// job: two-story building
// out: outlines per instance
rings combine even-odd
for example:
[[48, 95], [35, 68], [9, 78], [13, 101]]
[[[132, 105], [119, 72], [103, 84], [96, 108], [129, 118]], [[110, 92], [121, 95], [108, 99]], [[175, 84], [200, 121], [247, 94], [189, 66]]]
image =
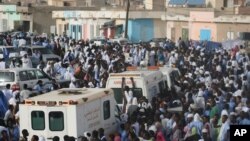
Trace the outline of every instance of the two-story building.
[[[71, 10], [73, 11], [53, 11], [52, 15], [55, 20], [56, 18], [56, 33], [60, 35], [66, 33], [67, 35], [77, 39], [90, 39], [98, 36], [103, 36], [107, 38], [112, 38], [120, 36], [124, 33], [126, 14], [126, 10], [115, 10], [81, 11], [77, 11]], [[164, 24], [166, 22], [161, 20], [161, 16], [164, 12], [154, 11], [130, 11], [128, 23], [128, 33], [129, 39], [133, 41], [133, 42], [137, 42], [141, 40], [143, 41], [147, 41], [155, 37], [161, 37], [165, 36], [165, 32], [166, 30]]]
[[33, 14], [28, 11], [28, 7], [24, 7], [15, 5], [7, 5], [3, 4], [1, 5], [0, 6], [0, 32], [3, 32], [13, 30], [17, 30], [28, 31], [32, 31], [33, 25]]
[[203, 40], [208, 40], [221, 42], [226, 40], [237, 39], [242, 32], [250, 32], [250, 7], [245, 7], [247, 0], [220, 0], [222, 1], [214, 0], [170, 0], [165, 14], [162, 16], [162, 20], [166, 21], [166, 37], [175, 41], [180, 37], [184, 39]]

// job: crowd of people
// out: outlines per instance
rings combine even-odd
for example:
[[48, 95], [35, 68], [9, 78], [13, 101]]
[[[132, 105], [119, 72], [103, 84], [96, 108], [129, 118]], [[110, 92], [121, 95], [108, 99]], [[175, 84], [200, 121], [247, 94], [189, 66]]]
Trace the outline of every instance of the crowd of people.
[[[126, 70], [127, 66], [173, 66], [179, 69], [182, 77], [174, 83], [182, 89], [178, 96], [182, 106], [182, 111], [176, 112], [170, 112], [166, 109], [174, 102], [170, 95], [176, 95], [176, 91], [173, 89], [169, 91], [163, 96], [156, 96], [150, 101], [144, 97], [138, 98], [136, 103], [130, 104], [137, 107], [131, 112], [128, 107], [128, 111], [121, 115], [119, 129], [105, 138], [104, 129], [84, 134], [83, 141], [178, 141], [182, 140], [189, 141], [229, 141], [230, 137], [229, 133], [230, 129], [230, 125], [250, 125], [249, 109], [250, 107], [250, 68], [249, 57], [245, 50], [245, 46], [236, 46], [229, 50], [221, 48], [216, 49], [211, 52], [206, 52], [205, 44], [195, 44], [192, 40], [185, 42], [180, 39], [177, 43], [175, 47], [168, 47], [172, 43], [169, 39], [164, 43], [156, 47], [151, 47], [147, 44], [142, 43], [134, 45], [128, 45], [122, 46], [116, 43], [106, 44], [102, 46], [97, 46], [93, 43], [87, 40], [81, 40], [77, 41], [71, 38], [64, 36], [55, 36], [50, 39], [46, 38], [33, 38], [32, 44], [41, 45], [52, 50], [56, 54], [62, 57], [61, 61], [45, 63], [41, 61], [37, 68], [42, 70], [49, 76], [54, 78], [51, 90], [55, 90], [61, 87], [55, 82], [58, 79], [71, 81], [68, 88], [78, 88], [82, 87], [101, 88], [105, 87], [109, 72], [118, 73]], [[0, 128], [2, 140], [19, 140], [18, 108], [18, 104], [30, 96], [31, 92], [25, 84], [23, 91], [11, 91], [10, 85], [6, 85], [6, 88], [0, 92], [1, 116], [4, 120], [1, 124]], [[133, 97], [133, 90], [126, 87], [124, 99], [129, 102]], [[43, 86], [42, 81], [38, 81], [38, 84], [32, 89], [38, 89], [42, 92]], [[7, 39], [3, 42], [13, 46], [15, 40], [11, 40]], [[74, 137], [65, 136], [64, 141], [76, 140]], [[16, 67], [32, 67], [29, 65], [25, 65], [26, 61], [22, 61], [22, 65]], [[23, 131], [23, 140], [27, 140], [27, 131]], [[40, 140], [39, 136], [33, 135], [32, 141]], [[24, 52], [24, 58], [30, 58]], [[52, 139], [58, 141], [58, 136]]]

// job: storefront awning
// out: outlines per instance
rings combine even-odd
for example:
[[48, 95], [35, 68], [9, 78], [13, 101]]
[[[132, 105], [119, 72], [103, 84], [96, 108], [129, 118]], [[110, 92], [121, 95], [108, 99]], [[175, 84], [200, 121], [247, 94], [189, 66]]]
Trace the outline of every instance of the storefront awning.
[[169, 3], [169, 5], [184, 5], [186, 2], [186, 0], [170, 0]]

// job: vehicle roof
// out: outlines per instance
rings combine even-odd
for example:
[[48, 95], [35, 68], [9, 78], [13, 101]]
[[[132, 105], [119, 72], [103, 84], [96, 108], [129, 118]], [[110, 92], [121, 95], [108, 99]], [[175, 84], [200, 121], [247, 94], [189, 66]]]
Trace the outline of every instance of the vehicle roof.
[[178, 68], [168, 67], [159, 67], [159, 70], [163, 72], [170, 72], [175, 71], [173, 70], [179, 71]]
[[106, 96], [107, 95], [112, 94], [111, 91], [112, 91], [111, 89], [101, 88], [64, 88], [62, 89], [61, 89], [54, 91], [30, 98], [27, 100], [38, 101], [58, 101], [56, 102], [63, 101], [67, 101], [71, 100], [81, 102], [86, 102], [86, 101], [82, 101], [87, 98], [87, 101], [94, 100], [95, 99]]
[[115, 77], [136, 77], [134, 78], [138, 77], [137, 78], [139, 77], [150, 78], [154, 76], [159, 76], [163, 75], [162, 72], [161, 72], [157, 70], [152, 71], [154, 70], [142, 70], [140, 71], [127, 71], [119, 73], [112, 73], [108, 76], [110, 76], [110, 78]]
[[0, 46], [0, 48], [14, 48], [14, 46]]
[[20, 48], [32, 48], [30, 49], [35, 48], [45, 48], [46, 50], [46, 47], [42, 46], [35, 45], [33, 46], [23, 46]]
[[4, 69], [0, 70], [0, 72], [17, 72], [27, 70], [40, 70], [36, 68], [10, 68], [12, 69], [8, 68], [10, 69]]

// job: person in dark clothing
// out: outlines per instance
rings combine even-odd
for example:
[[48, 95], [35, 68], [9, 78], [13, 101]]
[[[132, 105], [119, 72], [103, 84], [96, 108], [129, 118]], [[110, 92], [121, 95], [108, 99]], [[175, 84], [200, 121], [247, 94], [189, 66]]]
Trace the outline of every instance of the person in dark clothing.
[[23, 137], [22, 138], [21, 140], [28, 141], [29, 131], [28, 133], [27, 129], [23, 129], [22, 132]]
[[69, 137], [70, 136], [66, 135], [62, 138], [64, 138], [64, 141], [69, 141]]
[[54, 136], [52, 140], [53, 141], [60, 141], [60, 138], [58, 136]]
[[31, 141], [39, 141], [39, 137], [37, 135], [33, 135], [31, 139]]
[[90, 141], [101, 141], [98, 136], [98, 131], [94, 130], [92, 133], [92, 138], [91, 136]]
[[101, 127], [98, 131], [100, 140], [103, 141], [107, 141], [107, 140], [104, 134], [104, 129], [102, 128]]

